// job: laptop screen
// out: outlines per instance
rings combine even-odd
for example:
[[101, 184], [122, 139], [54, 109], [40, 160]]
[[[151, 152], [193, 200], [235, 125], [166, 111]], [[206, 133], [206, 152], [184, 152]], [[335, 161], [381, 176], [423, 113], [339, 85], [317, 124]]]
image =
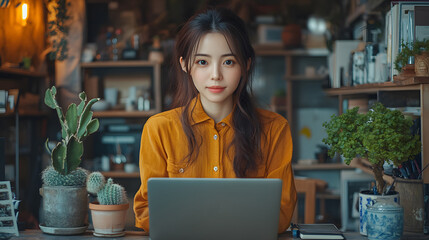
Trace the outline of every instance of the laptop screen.
[[241, 179], [233, 178], [223, 179], [201, 178], [151, 178], [148, 182], [149, 216], [150, 234], [151, 240], [164, 239], [266, 239], [277, 239], [277, 233], [279, 221], [282, 181], [278, 179]]

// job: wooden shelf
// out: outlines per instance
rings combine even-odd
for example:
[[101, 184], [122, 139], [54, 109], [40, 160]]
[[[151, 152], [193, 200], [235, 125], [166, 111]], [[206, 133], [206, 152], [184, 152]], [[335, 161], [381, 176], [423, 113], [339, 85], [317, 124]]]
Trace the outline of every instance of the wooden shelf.
[[292, 81], [318, 81], [323, 80], [327, 78], [327, 75], [316, 75], [312, 76], [300, 75], [295, 75], [291, 76], [286, 76], [285, 79], [288, 79]]
[[81, 63], [81, 67], [84, 68], [101, 68], [122, 67], [152, 67], [158, 65], [159, 65], [159, 63], [147, 61], [139, 60], [135, 60], [131, 61], [99, 61], [95, 62]]
[[293, 170], [299, 171], [300, 170], [350, 170], [355, 168], [347, 165], [343, 163], [319, 163], [317, 164], [293, 164], [292, 166]]
[[429, 78], [425, 78], [423, 79], [419, 79], [420, 82], [419, 84], [415, 81], [411, 82], [411, 80], [406, 82], [407, 81], [395, 82], [389, 82], [369, 84], [364, 84], [351, 87], [346, 87], [326, 89], [324, 90], [327, 95], [332, 96], [344, 95], [367, 94], [375, 94], [380, 91], [397, 91], [416, 90], [420, 90], [420, 84], [421, 83], [429, 83]]
[[122, 171], [111, 171], [107, 172], [100, 172], [102, 173], [104, 177], [109, 178], [138, 178], [140, 177], [140, 173], [138, 172], [132, 172], [130, 173]]
[[26, 77], [39, 78], [46, 77], [46, 74], [22, 69], [16, 68], [10, 68], [0, 67], [0, 75], [3, 76], [22, 77]]
[[94, 117], [105, 118], [123, 117], [132, 118], [137, 118], [141, 117], [142, 118], [151, 116], [158, 113], [156, 110], [144, 111], [135, 111], [115, 110], [109, 110], [107, 111], [94, 111]]
[[[45, 117], [49, 115], [49, 113], [44, 111], [34, 110], [23, 110], [19, 109], [19, 117]], [[0, 114], [0, 117], [10, 117], [15, 116], [15, 113], [13, 112], [8, 112]]]
[[325, 57], [329, 55], [329, 51], [326, 49], [300, 49], [288, 50], [281, 48], [275, 47], [277, 48], [268, 48], [260, 46], [255, 45], [254, 47], [256, 55], [257, 56], [301, 56], [306, 57], [304, 56], [319, 57]]

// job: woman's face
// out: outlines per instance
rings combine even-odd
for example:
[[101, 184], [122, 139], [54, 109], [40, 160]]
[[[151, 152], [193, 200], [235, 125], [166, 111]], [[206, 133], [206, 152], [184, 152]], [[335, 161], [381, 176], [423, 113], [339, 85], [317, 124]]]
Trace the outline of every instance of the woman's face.
[[[214, 103], [218, 107], [232, 107], [233, 101], [233, 93], [237, 88], [241, 78], [241, 68], [236, 58], [231, 51], [224, 36], [219, 33], [209, 33], [200, 38], [199, 46], [193, 59], [191, 62], [191, 75], [195, 86], [199, 92], [203, 106], [213, 106]], [[185, 65], [183, 59], [180, 59], [182, 67], [186, 72]]]

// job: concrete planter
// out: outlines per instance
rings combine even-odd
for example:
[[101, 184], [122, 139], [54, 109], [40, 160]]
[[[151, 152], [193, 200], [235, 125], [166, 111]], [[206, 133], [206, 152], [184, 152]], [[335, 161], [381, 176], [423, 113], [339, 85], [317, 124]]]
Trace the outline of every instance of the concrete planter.
[[124, 229], [126, 221], [126, 214], [129, 207], [129, 203], [125, 204], [115, 205], [101, 205], [97, 202], [93, 203], [89, 203], [89, 207], [91, 211], [92, 220], [94, 228], [94, 235], [103, 237], [107, 236], [112, 237], [124, 236]]
[[87, 217], [88, 195], [85, 187], [63, 186], [43, 186], [40, 192], [43, 198], [43, 211], [44, 225], [48, 227], [63, 228], [71, 228], [82, 227], [86, 225]]

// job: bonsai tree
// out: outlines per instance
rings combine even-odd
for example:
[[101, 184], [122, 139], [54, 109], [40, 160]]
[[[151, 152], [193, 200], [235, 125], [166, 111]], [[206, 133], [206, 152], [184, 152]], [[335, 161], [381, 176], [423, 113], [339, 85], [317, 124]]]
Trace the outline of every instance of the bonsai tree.
[[127, 199], [125, 190], [121, 185], [113, 183], [113, 180], [110, 178], [106, 181], [103, 175], [99, 172], [93, 172], [88, 176], [87, 183], [87, 191], [92, 194], [97, 195], [97, 199], [100, 205], [117, 205], [124, 204], [128, 203], [128, 199]]
[[83, 140], [91, 134], [97, 131], [99, 127], [99, 123], [98, 119], [92, 119], [93, 114], [91, 110], [92, 105], [99, 100], [98, 98], [92, 99], [87, 103], [87, 98], [85, 92], [80, 93], [79, 97], [81, 101], [77, 107], [75, 103], [70, 104], [65, 115], [56, 100], [56, 89], [54, 85], [51, 89], [47, 89], [45, 95], [45, 104], [49, 107], [56, 110], [61, 126], [62, 139], [51, 151], [48, 146], [48, 139], [46, 142], [46, 147], [51, 156], [52, 162], [52, 166], [47, 167], [42, 174], [43, 183], [47, 186], [85, 186], [87, 175], [87, 171], [79, 167], [83, 153]]
[[355, 158], [366, 158], [371, 164], [376, 183], [378, 194], [382, 193], [385, 187], [385, 183], [383, 179], [383, 165], [385, 162], [392, 163], [397, 166], [411, 158], [422, 150], [419, 136], [411, 134], [410, 128], [413, 123], [411, 119], [405, 118], [403, 114], [398, 110], [392, 110], [388, 109], [380, 103], [376, 103], [372, 107], [366, 114], [358, 113], [358, 107], [349, 110], [345, 113], [339, 116], [333, 115], [330, 121], [323, 124], [328, 136], [322, 141], [330, 147], [328, 155], [333, 156], [337, 153], [343, 156], [347, 165]]
[[422, 52], [429, 51], [429, 41], [427, 38], [426, 40], [420, 41], [416, 41], [407, 44], [403, 42], [401, 44], [401, 51], [396, 57], [395, 62], [394, 60], [395, 69], [399, 72], [401, 72], [403, 67], [407, 64], [409, 58], [413, 56], [421, 54]]

